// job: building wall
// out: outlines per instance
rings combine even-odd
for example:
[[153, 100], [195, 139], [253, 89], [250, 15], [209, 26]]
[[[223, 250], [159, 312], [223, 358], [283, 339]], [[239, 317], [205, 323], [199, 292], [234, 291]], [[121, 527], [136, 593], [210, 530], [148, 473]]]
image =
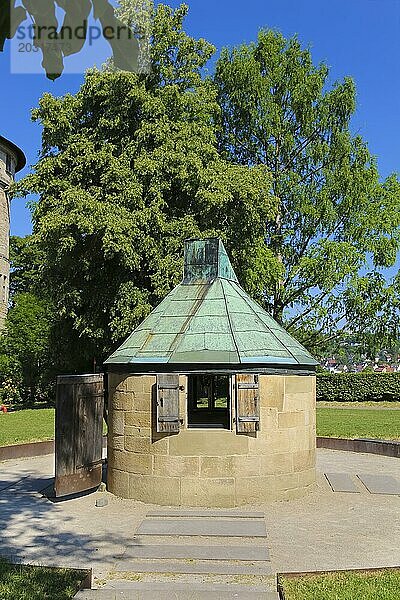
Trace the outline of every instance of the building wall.
[[10, 212], [10, 207], [7, 189], [12, 182], [16, 164], [16, 158], [12, 152], [7, 148], [0, 144], [0, 328], [4, 327], [4, 322], [7, 314], [9, 293], [9, 276], [10, 272], [9, 255]]
[[145, 376], [109, 374], [108, 489], [115, 495], [148, 503], [173, 506], [195, 506], [230, 507], [298, 497], [310, 491], [315, 483], [316, 426], [315, 421], [315, 376], [271, 376], [263, 375], [259, 376], [260, 401], [260, 432], [249, 434], [237, 434], [234, 430], [186, 429], [187, 377], [181, 376], [180, 384], [185, 388], [180, 393], [181, 417], [184, 423], [178, 434], [155, 434], [155, 408], [156, 376]]

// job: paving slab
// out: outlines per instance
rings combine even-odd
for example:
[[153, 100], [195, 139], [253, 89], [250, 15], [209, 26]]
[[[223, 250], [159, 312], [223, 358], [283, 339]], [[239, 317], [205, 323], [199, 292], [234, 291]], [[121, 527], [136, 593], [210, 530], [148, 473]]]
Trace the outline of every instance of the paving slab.
[[249, 520], [245, 519], [225, 520], [218, 520], [205, 518], [201, 520], [197, 519], [178, 520], [174, 519], [161, 520], [159, 519], [147, 519], [138, 527], [137, 534], [143, 535], [164, 536], [205, 536], [240, 537], [266, 537], [266, 530], [264, 520]]
[[342, 473], [325, 473], [325, 476], [334, 492], [356, 493], [360, 493], [360, 491], [355, 484], [350, 474]]
[[189, 559], [172, 561], [170, 560], [126, 560], [124, 559], [116, 564], [115, 569], [116, 573], [154, 573], [159, 574], [163, 573], [192, 574], [231, 575], [243, 575], [268, 576], [273, 574], [269, 563], [259, 561], [254, 563], [242, 561], [219, 561], [197, 560]]
[[277, 592], [271, 591], [269, 587], [265, 586], [248, 586], [215, 584], [211, 585], [195, 584], [188, 586], [182, 586], [181, 584], [167, 583], [162, 584], [135, 582], [129, 582], [130, 588], [120, 589], [103, 589], [88, 591], [90, 590], [81, 591], [75, 596], [76, 600], [195, 600], [231, 600], [235, 599], [246, 600], [279, 600], [279, 596]]
[[128, 546], [123, 558], [127, 560], [135, 558], [158, 559], [188, 559], [211, 560], [260, 561], [269, 561], [269, 549], [265, 546], [216, 546], [170, 545], [166, 544], [164, 545], [136, 545]]
[[388, 475], [361, 474], [357, 474], [358, 477], [368, 490], [371, 494], [394, 495], [400, 495], [400, 480]]
[[261, 519], [265, 516], [263, 512], [253, 512], [230, 510], [232, 511], [216, 510], [194, 510], [190, 509], [172, 510], [167, 510], [155, 510], [147, 513], [147, 517], [165, 517], [200, 518], [215, 517], [222, 518]]

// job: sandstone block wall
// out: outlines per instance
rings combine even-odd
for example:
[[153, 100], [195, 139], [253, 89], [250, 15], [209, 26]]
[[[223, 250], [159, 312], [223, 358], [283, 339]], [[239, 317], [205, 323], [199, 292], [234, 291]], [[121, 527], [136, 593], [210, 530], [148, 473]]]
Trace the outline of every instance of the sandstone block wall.
[[[4, 327], [4, 322], [7, 315], [9, 294], [9, 274], [10, 270], [9, 255], [10, 216], [10, 209], [9, 200], [7, 194], [7, 189], [12, 181], [12, 176], [6, 169], [6, 153], [10, 154], [10, 150], [3, 148], [0, 144], [0, 328]], [[12, 169], [15, 168], [16, 159], [13, 157]]]
[[276, 376], [260, 375], [260, 432], [249, 434], [236, 434], [235, 430], [187, 429], [187, 378], [181, 375], [180, 382], [184, 389], [180, 393], [180, 412], [184, 424], [178, 434], [157, 434], [155, 420], [155, 376], [109, 374], [108, 488], [115, 495], [148, 503], [172, 506], [230, 507], [298, 497], [308, 492], [315, 483], [316, 426], [315, 421], [315, 376]]

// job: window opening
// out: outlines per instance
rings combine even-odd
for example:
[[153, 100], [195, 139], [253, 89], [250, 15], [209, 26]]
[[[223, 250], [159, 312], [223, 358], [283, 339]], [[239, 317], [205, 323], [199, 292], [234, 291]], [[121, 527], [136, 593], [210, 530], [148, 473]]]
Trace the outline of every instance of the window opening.
[[198, 374], [198, 375], [188, 375], [188, 428], [221, 428], [230, 429], [230, 375], [222, 375]]

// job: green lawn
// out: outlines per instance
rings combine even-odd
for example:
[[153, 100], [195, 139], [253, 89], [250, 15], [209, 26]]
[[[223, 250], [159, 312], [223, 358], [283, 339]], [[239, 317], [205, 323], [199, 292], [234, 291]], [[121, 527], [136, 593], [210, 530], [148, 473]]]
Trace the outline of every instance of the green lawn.
[[34, 410], [23, 410], [4, 414], [0, 413], [0, 446], [10, 445], [27, 442], [50, 440], [54, 438], [54, 417], [55, 413], [54, 409], [38, 409]]
[[287, 600], [398, 600], [400, 596], [400, 571], [383, 571], [377, 572], [353, 573], [349, 572], [315, 575], [291, 578], [284, 578], [280, 579]]
[[[328, 408], [326, 404], [322, 407], [317, 405], [317, 436], [330, 437], [356, 438], [360, 437], [386, 439], [400, 439], [400, 410], [383, 407], [380, 411], [377, 403], [375, 407], [359, 408], [338, 407]], [[54, 409], [37, 409], [35, 410], [23, 410], [4, 414], [0, 413], [0, 446], [37, 441], [54, 439]]]
[[400, 439], [400, 412], [397, 408], [391, 410], [386, 408], [381, 410], [370, 408], [365, 409], [323, 408], [317, 407], [317, 435], [324, 437], [359, 438], [375, 438], [379, 439], [396, 440]]
[[0, 596], [1, 600], [68, 600], [74, 597], [79, 588], [80, 583], [84, 579], [85, 575], [82, 571], [77, 571], [66, 569], [47, 569], [43, 567], [33, 567], [18, 565], [11, 565], [6, 561], [0, 558]]

